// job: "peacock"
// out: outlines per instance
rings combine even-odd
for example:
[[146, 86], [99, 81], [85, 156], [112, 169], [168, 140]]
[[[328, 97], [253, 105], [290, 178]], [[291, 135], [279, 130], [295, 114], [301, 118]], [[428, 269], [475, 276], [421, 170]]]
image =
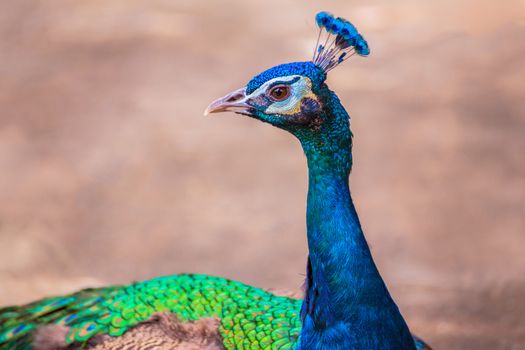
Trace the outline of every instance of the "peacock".
[[368, 43], [350, 22], [326, 12], [316, 14], [319, 33], [312, 61], [287, 63], [273, 67], [253, 77], [246, 86], [212, 102], [204, 114], [230, 111], [257, 119], [289, 132], [300, 141], [307, 160], [309, 177], [306, 220], [309, 253], [306, 266], [305, 295], [303, 300], [273, 293], [224, 278], [193, 274], [172, 275], [126, 285], [82, 290], [73, 294], [43, 299], [23, 306], [13, 306], [0, 309], [0, 348], [21, 350], [84, 349], [293, 349], [305, 350], [370, 349], [412, 350], [430, 349], [425, 343], [413, 336], [390, 294], [375, 265], [353, 204], [348, 181], [353, 161], [350, 119], [336, 94], [326, 86], [327, 73], [354, 55], [368, 56]]

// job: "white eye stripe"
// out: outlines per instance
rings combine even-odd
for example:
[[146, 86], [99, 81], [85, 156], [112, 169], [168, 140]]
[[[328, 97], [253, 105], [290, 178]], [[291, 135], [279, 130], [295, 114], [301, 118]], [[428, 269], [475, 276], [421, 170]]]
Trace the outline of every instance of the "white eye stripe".
[[291, 92], [289, 97], [285, 100], [272, 103], [266, 110], [265, 112], [269, 114], [288, 114], [286, 115], [294, 114], [300, 112], [301, 106], [301, 102], [304, 97], [312, 94], [309, 81], [305, 77], [300, 77], [300, 79], [296, 82], [291, 85]]
[[[312, 83], [309, 78], [299, 75], [290, 75], [292, 76], [278, 77], [267, 81], [254, 91], [247, 97], [251, 97], [255, 99], [263, 97], [271, 100], [271, 102], [265, 110], [264, 113], [271, 114], [292, 115], [301, 112], [301, 102], [304, 97], [308, 97], [317, 100], [317, 98], [311, 90]], [[290, 95], [285, 99], [281, 101], [275, 101], [268, 96], [270, 88], [279, 84], [287, 84], [290, 88]]]
[[[279, 77], [275, 78], [266, 82], [254, 91], [251, 95], [256, 96], [262, 93], [265, 93], [270, 86], [275, 84], [276, 83], [284, 83], [289, 82], [297, 78], [299, 78], [299, 82], [302, 78], [302, 77], [298, 75], [291, 75], [293, 76]], [[294, 85], [296, 84], [292, 84], [292, 86]]]

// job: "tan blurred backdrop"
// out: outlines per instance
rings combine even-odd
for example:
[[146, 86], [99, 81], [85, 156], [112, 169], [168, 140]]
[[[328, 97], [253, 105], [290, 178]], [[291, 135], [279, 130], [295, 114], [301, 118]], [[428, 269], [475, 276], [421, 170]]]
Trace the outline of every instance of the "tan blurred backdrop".
[[306, 253], [304, 212], [307, 167], [299, 145], [291, 136], [262, 123], [232, 115], [203, 118], [202, 111], [211, 100], [245, 84], [254, 74], [279, 63], [310, 59], [317, 33], [313, 17], [318, 10], [329, 10], [354, 22], [369, 41], [373, 53], [368, 59], [356, 58], [331, 73], [328, 81], [352, 115], [356, 160], [351, 181], [356, 204], [378, 265], [413, 330], [439, 349], [525, 349], [525, 1], [363, 1], [302, 2], [298, 1], [232, 1], [112, 0], [56, 1], [2, 0], [0, 8], [0, 305], [25, 302], [48, 295], [70, 292], [82, 287], [129, 282], [177, 272], [196, 272], [228, 277], [262, 287], [298, 291], [302, 282]]

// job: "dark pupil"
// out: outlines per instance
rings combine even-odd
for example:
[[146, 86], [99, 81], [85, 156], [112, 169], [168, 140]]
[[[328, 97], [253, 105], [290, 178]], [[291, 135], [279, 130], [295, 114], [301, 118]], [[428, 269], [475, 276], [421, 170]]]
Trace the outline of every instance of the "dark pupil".
[[285, 97], [286, 93], [286, 89], [283, 87], [277, 87], [273, 89], [272, 92], [273, 97], [277, 98], [277, 99]]

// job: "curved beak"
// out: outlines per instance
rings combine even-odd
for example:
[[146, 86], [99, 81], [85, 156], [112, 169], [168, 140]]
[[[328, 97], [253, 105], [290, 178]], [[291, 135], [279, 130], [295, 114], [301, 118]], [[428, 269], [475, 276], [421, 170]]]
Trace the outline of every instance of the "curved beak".
[[246, 96], [246, 88], [241, 88], [230, 93], [214, 101], [208, 106], [204, 112], [205, 116], [212, 113], [216, 113], [230, 111], [236, 112], [245, 113], [252, 107], [248, 104], [247, 105], [248, 96]]

